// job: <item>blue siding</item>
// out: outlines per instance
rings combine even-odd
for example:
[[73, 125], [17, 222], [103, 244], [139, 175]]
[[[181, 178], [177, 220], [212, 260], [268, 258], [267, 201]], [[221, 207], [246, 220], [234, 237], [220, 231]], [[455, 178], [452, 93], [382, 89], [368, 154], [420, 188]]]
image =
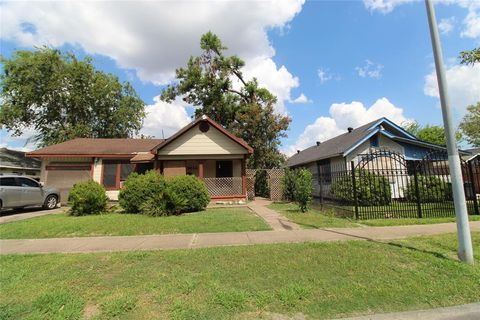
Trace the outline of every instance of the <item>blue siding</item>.
[[405, 156], [406, 160], [421, 160], [431, 149], [424, 147], [419, 146], [406, 143], [402, 142], [398, 142], [404, 147], [405, 152]]

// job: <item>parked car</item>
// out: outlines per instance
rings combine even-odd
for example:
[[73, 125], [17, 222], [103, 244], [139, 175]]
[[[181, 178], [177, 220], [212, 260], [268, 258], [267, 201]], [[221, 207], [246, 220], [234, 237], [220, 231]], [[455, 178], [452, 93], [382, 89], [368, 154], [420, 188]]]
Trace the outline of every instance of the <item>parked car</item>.
[[15, 208], [20, 208], [32, 206], [41, 206], [46, 209], [54, 209], [60, 201], [60, 192], [54, 188], [43, 186], [43, 184], [38, 182], [33, 179], [22, 176], [6, 175], [4, 176], [0, 176], [0, 209]]

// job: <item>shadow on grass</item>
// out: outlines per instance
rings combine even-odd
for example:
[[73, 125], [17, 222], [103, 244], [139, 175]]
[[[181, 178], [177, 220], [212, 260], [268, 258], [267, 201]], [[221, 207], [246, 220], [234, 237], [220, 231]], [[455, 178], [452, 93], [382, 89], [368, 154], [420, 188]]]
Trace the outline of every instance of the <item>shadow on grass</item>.
[[345, 235], [350, 237], [364, 240], [378, 244], [383, 245], [391, 246], [412, 251], [431, 255], [437, 258], [456, 262], [460, 261], [457, 259], [453, 259], [441, 253], [424, 249], [417, 248], [412, 246], [395, 242], [390, 241], [386, 242], [373, 239], [368, 237], [360, 236], [344, 232], [328, 229], [322, 229], [324, 231], [342, 235]]

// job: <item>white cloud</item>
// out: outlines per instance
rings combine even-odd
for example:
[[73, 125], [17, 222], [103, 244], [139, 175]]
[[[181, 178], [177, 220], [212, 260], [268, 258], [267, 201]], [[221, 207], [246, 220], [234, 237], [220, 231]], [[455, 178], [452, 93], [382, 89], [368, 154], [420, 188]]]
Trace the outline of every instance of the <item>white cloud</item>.
[[104, 2], [77, 1], [73, 2], [2, 2], [2, 27], [1, 38], [13, 41], [24, 46], [35, 46], [47, 44], [53, 46], [60, 46], [65, 44], [80, 45], [87, 53], [105, 55], [115, 60], [119, 67], [129, 70], [134, 70], [143, 81], [150, 81], [156, 84], [165, 84], [173, 80], [175, 68], [185, 65], [189, 57], [200, 53], [199, 42], [200, 36], [209, 30], [217, 34], [229, 49], [227, 54], [236, 54], [247, 61], [245, 75], [257, 77], [260, 83], [278, 96], [278, 111], [284, 111], [283, 100], [290, 100], [290, 90], [298, 85], [298, 80], [283, 66], [277, 67], [271, 58], [276, 54], [269, 41], [267, 31], [276, 28], [280, 31], [288, 27], [288, 23], [301, 11], [304, 0], [284, 1], [218, 1], [213, 5], [208, 1], [152, 1], [136, 2], [132, 1]]
[[401, 124], [409, 120], [403, 115], [403, 109], [392, 104], [387, 98], [384, 97], [379, 99], [371, 106], [367, 108], [361, 102], [353, 101], [350, 103], [335, 103], [331, 105], [329, 110], [330, 116], [328, 117], [323, 116], [318, 118], [311, 124], [306, 127], [304, 131], [299, 137], [294, 145], [286, 147], [283, 151], [289, 156], [293, 154], [298, 150], [302, 150], [315, 144], [316, 141], [325, 141], [345, 132], [348, 127], [358, 127], [364, 124], [382, 117], [386, 117], [397, 124]]
[[455, 21], [455, 17], [451, 16], [453, 17], [448, 18], [444, 18], [440, 20], [440, 23], [438, 23], [438, 27], [441, 33], [444, 34], [448, 34], [454, 29]]
[[[460, 34], [462, 37], [475, 38], [480, 38], [480, 1], [476, 0], [436, 0], [434, 4], [453, 5], [457, 5], [467, 10], [467, 14], [463, 21], [463, 29]], [[417, 2], [416, 3], [424, 2], [419, 0], [363, 0], [365, 7], [372, 12], [377, 11], [384, 14], [390, 13], [396, 7], [404, 4]], [[441, 21], [439, 27], [442, 32], [441, 25]]]
[[5, 147], [11, 149], [28, 152], [36, 149], [36, 145], [33, 140], [33, 137], [38, 133], [34, 129], [28, 128], [24, 130], [23, 135], [17, 136], [13, 136], [9, 134], [7, 130], [3, 129], [0, 130], [0, 147]]
[[383, 69], [383, 65], [373, 62], [367, 59], [364, 66], [360, 67], [357, 66], [355, 69], [360, 77], [364, 78], [367, 77], [376, 79], [380, 79], [382, 75], [381, 70]]
[[298, 104], [312, 103], [312, 99], [311, 101], [307, 96], [302, 93], [297, 98], [291, 101], [291, 103]]
[[192, 120], [188, 115], [186, 109], [187, 105], [182, 100], [178, 99], [171, 103], [161, 101], [159, 95], [154, 98], [154, 103], [145, 107], [146, 115], [143, 127], [140, 132], [142, 134], [159, 138], [167, 138], [192, 121]]
[[337, 74], [331, 73], [329, 69], [320, 67], [317, 71], [317, 74], [320, 80], [321, 84], [323, 84], [328, 81], [333, 80], [339, 81], [342, 78]]
[[260, 86], [265, 87], [272, 93], [277, 96], [278, 101], [275, 107], [275, 110], [280, 113], [285, 113], [286, 109], [284, 103], [286, 101], [291, 101], [291, 90], [299, 86], [299, 79], [291, 74], [284, 65], [278, 68], [273, 60], [269, 58], [267, 59], [260, 57], [251, 60], [246, 65], [243, 74], [248, 79], [256, 77]]
[[[450, 66], [446, 68], [446, 77], [450, 100], [452, 107], [456, 109], [463, 116], [467, 106], [480, 101], [480, 65], [477, 64], [473, 66], [457, 65]], [[434, 68], [429, 74], [425, 76], [424, 91], [425, 95], [439, 98], [437, 78]]]

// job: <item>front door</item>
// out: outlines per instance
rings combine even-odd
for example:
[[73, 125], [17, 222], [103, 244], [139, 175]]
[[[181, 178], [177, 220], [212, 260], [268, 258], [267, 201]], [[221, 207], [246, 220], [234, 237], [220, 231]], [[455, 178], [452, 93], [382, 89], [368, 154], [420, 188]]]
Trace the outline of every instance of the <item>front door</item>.
[[216, 161], [216, 176], [217, 178], [226, 177], [232, 177], [233, 175], [233, 161], [229, 160], [225, 160], [227, 161]]

